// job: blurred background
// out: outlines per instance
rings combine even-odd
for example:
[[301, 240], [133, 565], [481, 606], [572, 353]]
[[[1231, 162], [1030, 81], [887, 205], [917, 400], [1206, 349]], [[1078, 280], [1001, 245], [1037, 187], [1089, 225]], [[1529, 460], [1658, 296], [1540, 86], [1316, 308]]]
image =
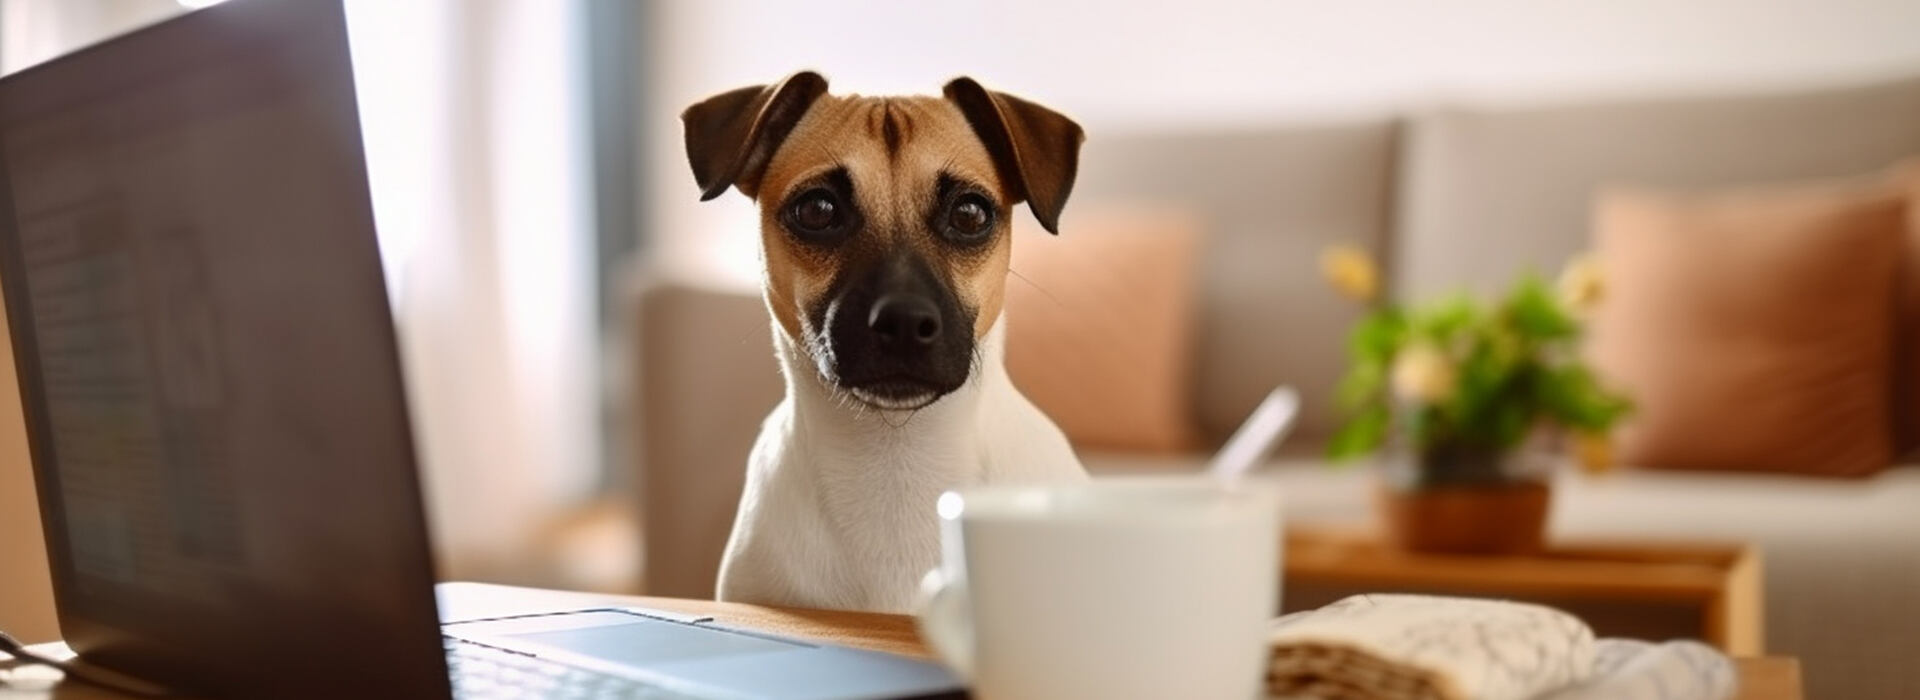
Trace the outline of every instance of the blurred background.
[[[1585, 245], [1587, 200], [1597, 182], [1716, 185], [1862, 173], [1920, 152], [1920, 2], [1905, 0], [1615, 0], [1609, 2], [1197, 0], [1174, 4], [1049, 0], [925, 3], [887, 1], [348, 0], [370, 177], [424, 462], [442, 578], [703, 596], [754, 428], [779, 391], [755, 293], [760, 272], [755, 205], [736, 193], [701, 204], [680, 148], [679, 110], [714, 93], [818, 69], [839, 93], [931, 93], [958, 74], [1047, 105], [1078, 120], [1089, 133], [1082, 176], [1061, 246], [1096, 229], [1188, 232], [1166, 259], [1191, 261], [1190, 271], [1137, 268], [1117, 259], [1072, 271], [1084, 255], [1029, 242], [1038, 286], [1064, 289], [1128, 273], [1200, 310], [1188, 317], [1148, 320], [1196, 339], [1159, 357], [1173, 383], [1141, 394], [1170, 399], [1174, 415], [1138, 417], [1147, 428], [1102, 436], [1103, 420], [1056, 416], [1104, 469], [1170, 468], [1211, 448], [1272, 383], [1297, 382], [1324, 405], [1352, 311], [1318, 282], [1314, 258], [1324, 244], [1354, 243], [1382, 260], [1397, 294], [1505, 281], [1526, 264], [1550, 271]], [[0, 70], [10, 72], [212, 0], [0, 0]], [[1441, 191], [1528, 184], [1527, 154], [1563, 145], [1583, 164], [1572, 185], [1543, 192], [1479, 193], [1490, 217], [1521, 228], [1571, 220], [1548, 246], [1450, 235], [1478, 224], [1430, 224], [1420, 217], [1468, 216], [1409, 185], [1438, 178]], [[1776, 145], [1744, 166], [1643, 166], [1647, 158], [1702, 142], [1735, 160]], [[1508, 216], [1535, 198], [1575, 212], [1557, 219]], [[1332, 428], [1323, 405], [1304, 425], [1304, 450]], [[1439, 251], [1474, 258], [1489, 250], [1518, 250], [1494, 263], [1427, 260]], [[1350, 498], [1305, 505], [1337, 518], [1365, 505]], [[1448, 156], [1485, 154], [1474, 168], [1448, 169]], [[24, 474], [23, 455], [6, 454], [10, 485]]]
[[[428, 464], [444, 576], [607, 587], [639, 576], [632, 555], [598, 551], [571, 565], [535, 549], [539, 536], [577, 508], [630, 485], [628, 290], [636, 268], [729, 289], [753, 289], [759, 273], [756, 213], [744, 196], [699, 203], [679, 144], [678, 110], [706, 96], [810, 68], [828, 75], [837, 93], [932, 93], [957, 74], [1042, 102], [1079, 120], [1090, 134], [1090, 152], [1118, 133], [1245, 129], [1348, 118], [1376, 118], [1454, 98], [1533, 102], [1704, 89], [1717, 92], [1891, 76], [1920, 69], [1920, 5], [1899, 0], [1695, 0], [1558, 4], [1505, 0], [1417, 3], [1383, 0], [1337, 3], [1202, 0], [1182, 4], [1015, 1], [964, 3], [557, 0], [349, 0], [366, 137], [379, 220]], [[208, 4], [211, 0], [0, 0], [0, 70], [11, 72], [104, 38]], [[633, 537], [608, 531], [602, 544], [629, 551]]]

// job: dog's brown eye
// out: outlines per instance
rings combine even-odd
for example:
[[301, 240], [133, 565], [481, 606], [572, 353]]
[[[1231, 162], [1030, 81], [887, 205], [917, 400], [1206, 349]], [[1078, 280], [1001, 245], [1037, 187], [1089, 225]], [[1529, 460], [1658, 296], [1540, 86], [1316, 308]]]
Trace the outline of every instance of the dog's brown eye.
[[991, 232], [993, 221], [993, 211], [988, 203], [976, 195], [965, 195], [957, 199], [949, 211], [948, 224], [952, 234], [963, 240], [977, 239], [985, 236]]
[[832, 195], [822, 190], [805, 195], [790, 205], [788, 216], [790, 224], [802, 233], [823, 233], [833, 228], [839, 219], [839, 208]]

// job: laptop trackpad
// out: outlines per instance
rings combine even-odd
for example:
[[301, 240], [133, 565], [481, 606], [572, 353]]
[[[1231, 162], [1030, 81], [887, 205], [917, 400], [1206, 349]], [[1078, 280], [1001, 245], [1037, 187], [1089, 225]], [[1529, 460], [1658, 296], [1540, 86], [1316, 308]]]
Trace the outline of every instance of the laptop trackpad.
[[802, 645], [731, 632], [613, 612], [589, 612], [563, 616], [571, 625], [564, 628], [498, 635], [525, 644], [554, 649], [627, 666], [643, 667], [667, 662], [726, 655], [737, 655], [806, 648]]

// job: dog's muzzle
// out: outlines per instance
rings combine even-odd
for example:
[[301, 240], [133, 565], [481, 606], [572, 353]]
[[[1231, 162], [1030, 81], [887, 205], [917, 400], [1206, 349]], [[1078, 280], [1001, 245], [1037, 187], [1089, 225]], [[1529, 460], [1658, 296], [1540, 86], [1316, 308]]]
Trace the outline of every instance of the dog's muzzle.
[[973, 348], [972, 325], [949, 286], [922, 261], [908, 257], [898, 257], [876, 265], [865, 273], [842, 278], [847, 280], [825, 309], [823, 323], [830, 348], [830, 374], [841, 388], [860, 401], [881, 409], [912, 409], [921, 407], [962, 386], [970, 373]]

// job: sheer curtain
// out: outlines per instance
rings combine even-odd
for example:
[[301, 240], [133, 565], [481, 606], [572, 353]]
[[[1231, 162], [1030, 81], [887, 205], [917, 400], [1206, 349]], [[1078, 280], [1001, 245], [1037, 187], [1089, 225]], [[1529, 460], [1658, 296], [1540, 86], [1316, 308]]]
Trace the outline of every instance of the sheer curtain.
[[[596, 492], [602, 477], [591, 160], [587, 94], [585, 0], [346, 0], [369, 175], [428, 496], [427, 503], [442, 577], [576, 584], [551, 569], [568, 564], [545, 556], [554, 522]], [[177, 0], [0, 0], [0, 69], [15, 70], [120, 32], [186, 11]], [[632, 560], [636, 552], [611, 551], [608, 560]]]
[[525, 566], [536, 559], [537, 532], [566, 507], [588, 497], [599, 481], [600, 456], [590, 168], [586, 106], [584, 27], [581, 2], [541, 0], [348, 0], [348, 13], [375, 209], [401, 336], [436, 545], [445, 578], [540, 579]]

